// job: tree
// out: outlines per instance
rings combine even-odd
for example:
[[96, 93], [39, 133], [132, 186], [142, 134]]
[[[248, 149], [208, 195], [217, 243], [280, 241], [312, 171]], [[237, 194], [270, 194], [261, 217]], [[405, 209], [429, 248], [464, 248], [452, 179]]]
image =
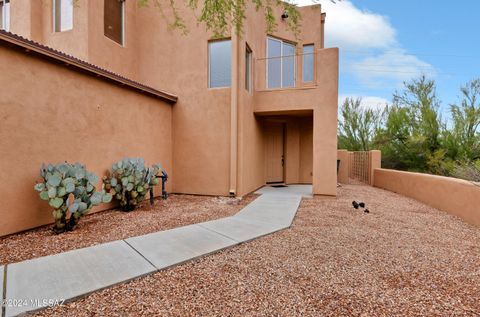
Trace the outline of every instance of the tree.
[[380, 134], [377, 141], [380, 145], [387, 167], [417, 171], [425, 171], [435, 173], [444, 173], [447, 167], [441, 164], [447, 152], [441, 148], [441, 138], [444, 126], [442, 123], [439, 111], [440, 102], [436, 95], [436, 88], [435, 81], [428, 79], [424, 75], [409, 82], [404, 82], [404, 89], [400, 92], [396, 92], [393, 97], [393, 106], [388, 110], [386, 123], [384, 129]]
[[461, 87], [462, 96], [461, 97], [460, 104], [451, 104], [450, 108], [452, 116], [453, 128], [447, 135], [448, 141], [448, 147], [453, 157], [460, 160], [465, 160], [469, 161], [473, 160], [480, 159], [480, 135], [479, 131], [480, 125], [480, 79], [476, 79], [468, 82], [465, 86]]
[[423, 172], [440, 175], [457, 177], [475, 181], [480, 181], [480, 79], [471, 80], [461, 88], [461, 96], [458, 103], [450, 105], [450, 109], [452, 116], [452, 122], [448, 125], [442, 122], [439, 109], [440, 101], [436, 95], [436, 86], [435, 81], [422, 76], [405, 83], [402, 91], [394, 93], [392, 105], [387, 106], [384, 112], [373, 112], [361, 107], [361, 99], [347, 99], [341, 108], [339, 126], [339, 147], [351, 150], [369, 150], [373, 148], [382, 150], [382, 166], [387, 168]]
[[[244, 23], [246, 17], [245, 13], [247, 4], [253, 4], [256, 10], [263, 12], [266, 23], [266, 32], [271, 33], [276, 29], [277, 25], [274, 13], [274, 8], [281, 8], [289, 18], [285, 19], [288, 29], [298, 36], [300, 30], [301, 16], [296, 5], [287, 1], [276, 0], [187, 0], [179, 4], [174, 0], [137, 0], [140, 7], [146, 7], [152, 4], [162, 12], [163, 17], [167, 20], [170, 27], [181, 30], [185, 35], [188, 31], [186, 24], [179, 10], [179, 6], [185, 6], [195, 12], [197, 17], [198, 22], [203, 23], [209, 31], [213, 32], [215, 37], [221, 37], [228, 33], [232, 28], [239, 34], [242, 32]], [[170, 22], [167, 18], [166, 9], [171, 13]]]
[[381, 124], [383, 113], [381, 109], [364, 108], [361, 104], [363, 99], [359, 98], [355, 99], [351, 98], [347, 98], [344, 102], [341, 108], [341, 118], [339, 122], [339, 148], [346, 149], [353, 151], [368, 151], [372, 149], [374, 138]]

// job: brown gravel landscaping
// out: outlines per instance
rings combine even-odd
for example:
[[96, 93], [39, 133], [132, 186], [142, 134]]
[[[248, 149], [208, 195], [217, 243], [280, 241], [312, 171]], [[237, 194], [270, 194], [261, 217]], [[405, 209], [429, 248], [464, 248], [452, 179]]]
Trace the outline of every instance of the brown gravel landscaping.
[[91, 214], [82, 218], [74, 231], [57, 235], [53, 233], [51, 225], [9, 236], [0, 238], [0, 265], [58, 253], [112, 241], [201, 222], [233, 215], [254, 199], [257, 195], [248, 195], [241, 200], [222, 197], [216, 197], [185, 195], [170, 195], [168, 200], [157, 199], [153, 207], [146, 201], [135, 211], [128, 213], [117, 210], [113, 210]]
[[[457, 218], [396, 194], [368, 186], [348, 185], [339, 188], [338, 198], [324, 198], [304, 199], [291, 228], [194, 261], [92, 294], [85, 298], [51, 309], [35, 313], [35, 316], [480, 316], [480, 229], [467, 224]], [[350, 207], [353, 199], [365, 201], [371, 212], [367, 214]]]

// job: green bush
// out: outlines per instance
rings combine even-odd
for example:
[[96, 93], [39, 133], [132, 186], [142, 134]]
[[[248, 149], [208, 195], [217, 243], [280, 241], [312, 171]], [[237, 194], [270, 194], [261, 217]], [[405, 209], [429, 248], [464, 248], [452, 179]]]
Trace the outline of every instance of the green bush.
[[103, 179], [104, 186], [107, 191], [120, 202], [121, 207], [125, 211], [131, 211], [135, 209], [137, 205], [145, 199], [146, 194], [150, 191], [150, 193], [153, 197], [153, 192], [152, 187], [159, 184], [159, 178], [158, 174], [162, 171], [162, 167], [158, 164], [156, 164], [151, 167], [145, 167], [144, 160], [140, 158], [127, 158], [112, 165], [112, 169]]
[[39, 192], [40, 199], [48, 201], [51, 207], [54, 208], [53, 215], [55, 222], [54, 231], [57, 233], [73, 230], [81, 217], [90, 211], [93, 206], [103, 203], [111, 202], [112, 196], [104, 191], [96, 191], [95, 185], [98, 181], [98, 176], [86, 170], [85, 166], [78, 163], [73, 164], [65, 163], [61, 163], [57, 165], [48, 164], [48, 166], [43, 165], [39, 172], [44, 182], [38, 183], [33, 188]]

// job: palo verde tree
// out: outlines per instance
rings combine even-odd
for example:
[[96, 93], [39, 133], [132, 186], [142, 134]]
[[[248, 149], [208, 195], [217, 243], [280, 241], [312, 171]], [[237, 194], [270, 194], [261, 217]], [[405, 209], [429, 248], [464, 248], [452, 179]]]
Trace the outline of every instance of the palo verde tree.
[[403, 90], [393, 95], [393, 105], [389, 108], [384, 129], [378, 139], [384, 158], [387, 167], [419, 171], [426, 171], [434, 173], [441, 173], [442, 166], [438, 166], [447, 152], [441, 146], [441, 137], [444, 130], [439, 110], [440, 101], [437, 97], [435, 80], [427, 79], [424, 75], [405, 83]]
[[[243, 28], [246, 17], [245, 13], [247, 5], [253, 4], [256, 10], [263, 13], [266, 23], [266, 30], [269, 34], [276, 29], [277, 25], [274, 14], [275, 8], [281, 8], [288, 17], [285, 21], [288, 27], [295, 35], [299, 35], [300, 29], [301, 16], [297, 7], [293, 2], [277, 0], [187, 0], [180, 2], [173, 0], [137, 0], [139, 7], [145, 7], [152, 6], [159, 9], [169, 26], [175, 29], [179, 29], [184, 34], [188, 33], [188, 29], [180, 9], [186, 7], [194, 12], [198, 22], [205, 25], [207, 30], [213, 32], [216, 37], [221, 37], [228, 33], [232, 29], [238, 34], [242, 33]], [[165, 13], [170, 11], [170, 14]]]
[[338, 144], [339, 148], [354, 151], [368, 151], [373, 149], [374, 138], [380, 128], [384, 112], [380, 109], [374, 109], [362, 106], [362, 98], [346, 98], [340, 110], [340, 118], [338, 126]]
[[476, 79], [470, 81], [460, 89], [461, 95], [459, 103], [451, 104], [450, 108], [453, 126], [451, 130], [446, 133], [446, 146], [449, 152], [449, 156], [453, 159], [464, 161], [472, 161], [480, 159], [480, 79]]
[[372, 112], [362, 108], [360, 99], [347, 99], [340, 109], [339, 116], [339, 148], [345, 148], [351, 150], [361, 150], [378, 149], [382, 151], [382, 166], [387, 168], [423, 172], [440, 175], [457, 177], [473, 181], [480, 181], [480, 79], [471, 80], [460, 89], [461, 94], [457, 103], [450, 105], [451, 120], [448, 124], [443, 122], [440, 115], [440, 102], [436, 94], [435, 81], [422, 76], [405, 83], [403, 89], [393, 95], [393, 103], [387, 106], [383, 112], [379, 113]]

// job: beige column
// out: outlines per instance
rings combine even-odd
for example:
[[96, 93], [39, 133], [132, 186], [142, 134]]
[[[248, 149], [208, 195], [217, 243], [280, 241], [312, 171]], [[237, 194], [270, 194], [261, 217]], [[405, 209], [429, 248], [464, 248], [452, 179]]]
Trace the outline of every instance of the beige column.
[[313, 194], [318, 195], [336, 196], [337, 174], [336, 168], [337, 156], [336, 126], [335, 123], [331, 125], [325, 124], [325, 112], [317, 109], [314, 112], [313, 145], [313, 174], [312, 178]]
[[338, 150], [337, 153], [337, 159], [340, 160], [340, 164], [337, 176], [337, 180], [339, 183], [348, 184], [349, 180], [349, 152], [346, 150]]
[[370, 178], [370, 185], [373, 186], [374, 186], [374, 175], [375, 169], [377, 169], [381, 168], [381, 151], [377, 150], [374, 150], [370, 151], [370, 164], [369, 168]]
[[232, 59], [231, 61], [232, 65], [231, 70], [231, 102], [230, 145], [230, 171], [229, 192], [232, 196], [237, 194], [237, 190], [238, 154], [238, 89], [239, 59], [239, 37], [232, 27], [231, 46]]

